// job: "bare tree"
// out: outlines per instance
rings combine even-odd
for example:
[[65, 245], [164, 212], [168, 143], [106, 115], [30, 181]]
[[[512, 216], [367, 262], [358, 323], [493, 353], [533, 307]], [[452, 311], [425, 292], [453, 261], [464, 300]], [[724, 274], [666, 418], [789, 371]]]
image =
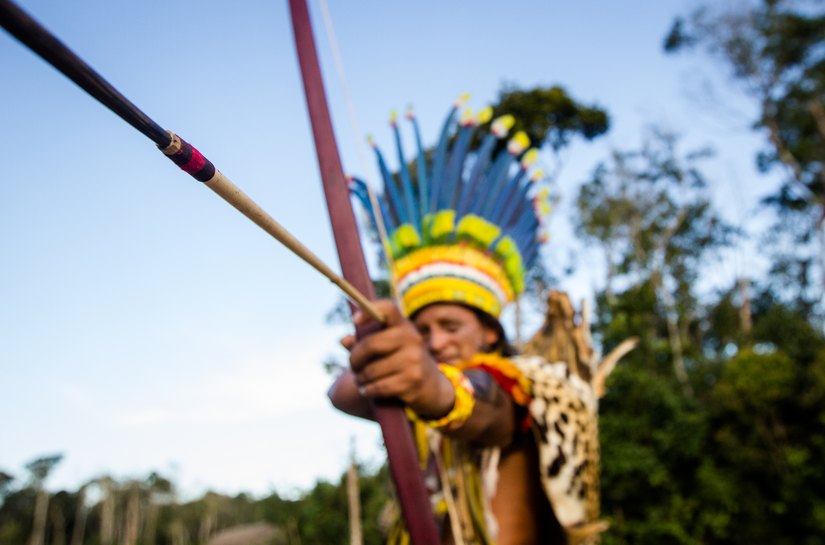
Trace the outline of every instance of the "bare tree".
[[75, 520], [70, 545], [82, 545], [84, 541], [85, 532], [88, 513], [88, 508], [86, 504], [86, 493], [88, 485], [84, 484], [78, 491], [77, 496], [77, 505], [75, 515]]
[[115, 537], [115, 514], [116, 504], [115, 500], [116, 493], [113, 479], [107, 475], [97, 480], [97, 484], [101, 487], [103, 498], [101, 504], [100, 541], [101, 545], [113, 545]]
[[37, 458], [25, 466], [30, 471], [32, 484], [36, 491], [36, 496], [33, 520], [32, 530], [29, 541], [29, 545], [44, 545], [49, 501], [49, 493], [44, 486], [44, 481], [52, 470], [63, 458], [62, 454], [54, 455]]

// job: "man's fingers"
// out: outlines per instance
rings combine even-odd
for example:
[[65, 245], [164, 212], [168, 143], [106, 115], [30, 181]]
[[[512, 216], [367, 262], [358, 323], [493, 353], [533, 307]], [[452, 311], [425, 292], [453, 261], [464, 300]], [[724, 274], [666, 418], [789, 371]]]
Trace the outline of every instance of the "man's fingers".
[[366, 322], [367, 318], [361, 310], [355, 310], [352, 316], [353, 323], [356, 327], [362, 325]]
[[[383, 325], [387, 326], [391, 326], [399, 323], [405, 319], [399, 308], [394, 301], [386, 299], [372, 301], [374, 307], [385, 316], [386, 321]], [[361, 326], [373, 320], [361, 310], [356, 310], [353, 315], [353, 322], [356, 327]]]
[[356, 382], [360, 385], [364, 385], [390, 376], [397, 375], [405, 371], [405, 359], [398, 357], [388, 357], [372, 365], [366, 365], [358, 372], [354, 373]]
[[352, 349], [355, 344], [357, 339], [354, 335], [346, 335], [339, 341], [342, 346], [348, 351]]
[[350, 364], [353, 371], [357, 373], [374, 360], [389, 357], [410, 342], [415, 342], [415, 338], [410, 334], [413, 333], [400, 327], [392, 327], [377, 332], [360, 340], [350, 348]]
[[381, 398], [398, 397], [404, 390], [398, 386], [398, 382], [391, 377], [387, 377], [364, 384], [359, 386], [359, 392], [363, 397], [372, 398]]

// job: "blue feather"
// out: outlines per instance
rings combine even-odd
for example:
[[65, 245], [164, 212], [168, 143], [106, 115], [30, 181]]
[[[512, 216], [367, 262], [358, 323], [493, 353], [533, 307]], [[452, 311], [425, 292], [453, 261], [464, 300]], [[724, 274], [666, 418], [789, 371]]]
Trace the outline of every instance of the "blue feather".
[[475, 127], [472, 124], [460, 127], [457, 139], [450, 153], [450, 157], [443, 182], [439, 199], [439, 209], [452, 209], [455, 203], [457, 190], [460, 186], [460, 181], [462, 177], [462, 168], [471, 142]]
[[432, 183], [430, 189], [430, 196], [429, 211], [435, 213], [438, 209], [438, 197], [444, 173], [447, 149], [447, 144], [449, 137], [449, 131], [458, 110], [458, 107], [454, 105], [451, 109], [443, 125], [438, 145], [436, 149], [432, 173]]
[[419, 126], [415, 117], [410, 113], [409, 118], [413, 125], [417, 148], [417, 166], [419, 197], [419, 213], [423, 216], [429, 202], [428, 197], [429, 177], [427, 171], [427, 167], [425, 153], [420, 134]]
[[[376, 214], [369, 195], [369, 191], [366, 184], [362, 179], [351, 178], [350, 192], [356, 196], [361, 204], [369, 213], [373, 223], [374, 228], [378, 230]], [[393, 229], [398, 225], [392, 219], [384, 201], [380, 197], [376, 196], [376, 200], [378, 204], [383, 222], [387, 229]]]
[[498, 173], [506, 169], [513, 157], [505, 150], [500, 152], [496, 157], [491, 167], [487, 173], [482, 179], [478, 190], [482, 198], [477, 198], [469, 207], [468, 213], [473, 213], [480, 216], [485, 204], [491, 195], [488, 185], [495, 179]]
[[500, 201], [500, 197], [502, 193], [503, 186], [507, 180], [510, 168], [516, 157], [512, 154], [508, 152], [510, 160], [506, 162], [506, 165], [501, 167], [498, 171], [494, 172], [488, 183], [492, 184], [488, 194], [497, 198], [487, 198], [481, 213], [482, 217], [492, 218], [493, 209], [496, 203]]
[[514, 222], [518, 212], [522, 209], [527, 200], [527, 194], [532, 184], [529, 180], [520, 186], [517, 191], [514, 192], [511, 199], [505, 206], [501, 214], [499, 225], [507, 226]]
[[389, 196], [388, 201], [396, 213], [400, 223], [407, 223], [410, 221], [403, 207], [403, 202], [397, 189], [393, 178], [388, 168], [381, 152], [377, 146], [372, 146], [376, 154], [382, 176], [384, 182], [385, 194]]
[[467, 182], [463, 186], [460, 198], [456, 207], [457, 219], [465, 215], [465, 211], [469, 208], [469, 199], [476, 193], [484, 169], [489, 165], [492, 152], [498, 139], [493, 133], [486, 135], [476, 155], [476, 161]]
[[518, 190], [520, 184], [528, 170], [522, 166], [519, 170], [506, 184], [499, 197], [495, 200], [495, 204], [489, 216], [492, 222], [501, 225], [501, 217], [505, 208], [512, 198], [514, 193]]
[[400, 174], [406, 202], [406, 212], [409, 218], [409, 222], [419, 231], [420, 219], [417, 209], [417, 206], [413, 191], [410, 175], [403, 152], [403, 147], [401, 142], [400, 133], [396, 122], [393, 122], [392, 124], [398, 156]]

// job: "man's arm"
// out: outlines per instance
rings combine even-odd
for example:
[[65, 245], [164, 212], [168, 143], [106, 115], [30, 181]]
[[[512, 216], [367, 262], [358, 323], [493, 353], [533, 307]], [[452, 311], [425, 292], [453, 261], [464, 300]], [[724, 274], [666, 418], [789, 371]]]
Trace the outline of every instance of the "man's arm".
[[[455, 391], [451, 382], [441, 373], [429, 352], [422, 336], [411, 322], [405, 318], [391, 301], [378, 301], [375, 305], [389, 318], [385, 328], [361, 340], [350, 336], [341, 341], [350, 351], [350, 369], [342, 372], [328, 393], [334, 406], [349, 414], [365, 418], [372, 418], [372, 412], [365, 398], [397, 397], [423, 419], [436, 420], [450, 413], [455, 402]], [[516, 428], [514, 404], [488, 373], [480, 370], [469, 370], [464, 372], [473, 385], [475, 402], [472, 414], [461, 426], [450, 430], [442, 430], [445, 434], [484, 446], [504, 446], [511, 441]], [[355, 315], [356, 323], [366, 322], [366, 317]]]
[[376, 420], [368, 400], [359, 393], [357, 384], [354, 375], [350, 369], [344, 369], [338, 376], [328, 391], [328, 396], [334, 407], [339, 410], [353, 416], [371, 420]]
[[445, 434], [469, 441], [480, 446], [505, 446], [511, 443], [516, 429], [515, 404], [488, 372], [478, 369], [470, 369], [463, 371], [474, 387], [475, 404], [472, 415], [462, 426]]

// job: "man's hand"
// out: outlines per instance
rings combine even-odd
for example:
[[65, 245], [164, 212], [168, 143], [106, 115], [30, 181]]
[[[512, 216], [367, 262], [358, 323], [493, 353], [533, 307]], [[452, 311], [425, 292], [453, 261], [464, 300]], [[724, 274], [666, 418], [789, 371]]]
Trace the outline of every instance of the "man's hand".
[[[329, 393], [334, 406], [349, 414], [365, 418], [374, 418], [367, 398], [397, 397], [423, 419], [436, 420], [450, 413], [455, 402], [455, 391], [452, 384], [439, 370], [425, 339], [413, 323], [406, 319], [392, 302], [384, 300], [375, 303], [379, 310], [388, 317], [384, 328], [360, 340], [353, 336], [344, 337], [340, 343], [350, 351], [350, 367], [339, 376]], [[471, 369], [463, 373], [470, 379], [475, 391], [475, 403], [472, 416], [458, 428], [442, 431], [447, 434], [483, 446], [504, 446], [510, 443], [517, 428], [514, 403], [486, 371]], [[357, 312], [354, 318], [356, 325], [366, 324], [370, 319]]]
[[[388, 317], [384, 328], [358, 341], [354, 336], [346, 336], [341, 342], [350, 352], [350, 367], [360, 395], [367, 398], [378, 398], [397, 397], [422, 418], [437, 419], [449, 413], [455, 401], [455, 393], [451, 383], [438, 369], [437, 363], [429, 353], [425, 340], [412, 323], [406, 319], [392, 301], [376, 301], [376, 307]], [[356, 326], [366, 324], [370, 319], [359, 312], [353, 318]]]

